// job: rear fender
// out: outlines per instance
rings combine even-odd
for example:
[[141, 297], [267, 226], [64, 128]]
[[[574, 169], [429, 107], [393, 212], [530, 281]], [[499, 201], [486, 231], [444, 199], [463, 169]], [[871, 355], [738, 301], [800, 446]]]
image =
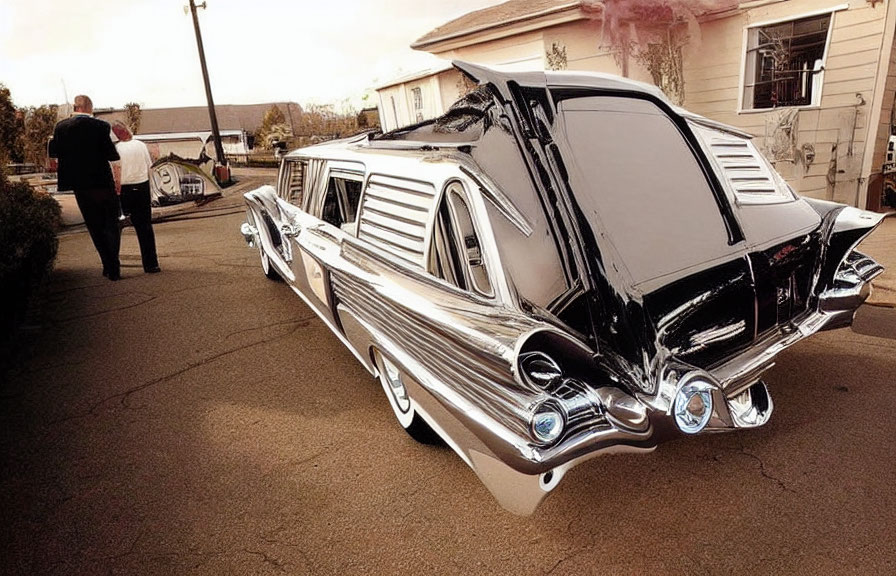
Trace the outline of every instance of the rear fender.
[[818, 296], [818, 310], [827, 313], [840, 313], [841, 321], [829, 322], [826, 328], [836, 328], [851, 324], [853, 312], [863, 303], [870, 293], [870, 281], [885, 270], [880, 264], [855, 249], [857, 245], [871, 233], [882, 221], [886, 215], [844, 206], [837, 206], [822, 215], [822, 237], [824, 245], [818, 269], [814, 293]]
[[[843, 206], [838, 209], [832, 210], [823, 216], [822, 226], [824, 247], [818, 280], [816, 285], [819, 293], [833, 287], [838, 270], [845, 261], [852, 259], [851, 254], [859, 243], [871, 233], [882, 221], [886, 215], [867, 211], [851, 207]], [[862, 275], [866, 282], [881, 272], [883, 268], [878, 266], [879, 270], [870, 275], [871, 271]]]

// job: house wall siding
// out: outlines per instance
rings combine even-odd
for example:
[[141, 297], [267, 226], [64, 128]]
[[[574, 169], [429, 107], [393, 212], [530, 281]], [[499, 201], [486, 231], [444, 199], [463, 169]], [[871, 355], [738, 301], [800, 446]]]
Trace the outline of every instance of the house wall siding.
[[[783, 108], [765, 111], [738, 111], [744, 53], [744, 29], [752, 25], [773, 21], [794, 19], [810, 13], [843, 5], [842, 1], [791, 0], [748, 10], [735, 16], [702, 23], [700, 43], [691, 43], [684, 54], [685, 94], [684, 106], [690, 110], [738, 127], [754, 135], [758, 144], [792, 186], [803, 195], [861, 205], [862, 187], [867, 185], [867, 175], [861, 174], [869, 119], [886, 20], [886, 9], [883, 4], [873, 7], [863, 0], [851, 0], [847, 9], [834, 12], [823, 81], [820, 106], [813, 108]], [[815, 158], [810, 162], [808, 158], [813, 152]]]
[[503, 65], [523, 69], [540, 68], [543, 60], [544, 48], [543, 31], [532, 31], [510, 37], [482, 42], [448, 51], [436, 53], [439, 57], [449, 60], [464, 60], [489, 65]]
[[[880, 176], [896, 94], [896, 45], [890, 46], [893, 35], [893, 1], [872, 3], [865, 0], [786, 0], [743, 10], [701, 22], [699, 28], [691, 30], [683, 50], [684, 108], [749, 132], [794, 189], [804, 195], [864, 206], [869, 177]], [[742, 79], [747, 27], [799, 18], [834, 9], [819, 104], [815, 106], [741, 111]], [[536, 30], [531, 22], [520, 28], [519, 34], [498, 36], [472, 35], [464, 47], [462, 41], [453, 42], [451, 50], [433, 51], [442, 58], [467, 60], [487, 64], [512, 64], [517, 68], [547, 67], [546, 53], [554, 43], [566, 50], [567, 68], [621, 74], [622, 64], [618, 51], [609, 46], [600, 20], [579, 18], [551, 24]], [[439, 80], [443, 111], [460, 92], [444, 72]], [[651, 75], [637, 58], [628, 58], [628, 78], [651, 83]], [[886, 82], [877, 78], [887, 72]]]
[[887, 75], [884, 84], [883, 106], [877, 122], [875, 144], [872, 166], [878, 169], [885, 163], [886, 150], [893, 122], [894, 104], [896, 97], [896, 40], [894, 40], [889, 56]]
[[404, 93], [404, 84], [400, 84], [378, 90], [379, 98], [380, 122], [384, 131], [388, 131], [409, 123], [409, 116], [407, 104]]
[[[612, 47], [607, 34], [599, 20], [579, 20], [545, 29], [543, 51], [546, 53], [554, 43], [566, 49], [568, 70], [584, 70], [616, 74], [621, 74], [621, 58], [616, 49]], [[645, 82], [651, 82], [651, 77], [648, 71], [633, 58], [629, 58], [629, 79]]]
[[463, 95], [465, 86], [462, 75], [459, 71], [453, 69], [438, 74], [439, 87], [441, 95], [441, 112], [447, 111], [453, 103], [459, 99]]

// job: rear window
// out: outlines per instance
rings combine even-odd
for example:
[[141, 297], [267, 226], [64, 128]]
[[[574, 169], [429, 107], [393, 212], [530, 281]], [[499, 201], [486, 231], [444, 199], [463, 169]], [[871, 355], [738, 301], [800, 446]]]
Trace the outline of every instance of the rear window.
[[571, 158], [569, 164], [571, 185], [576, 199], [603, 250], [609, 245], [630, 275], [630, 281], [635, 284], [682, 270], [728, 253], [728, 235], [713, 192], [702, 169], [688, 143], [670, 118], [654, 104], [643, 99], [598, 96], [562, 100], [557, 108], [564, 121]]

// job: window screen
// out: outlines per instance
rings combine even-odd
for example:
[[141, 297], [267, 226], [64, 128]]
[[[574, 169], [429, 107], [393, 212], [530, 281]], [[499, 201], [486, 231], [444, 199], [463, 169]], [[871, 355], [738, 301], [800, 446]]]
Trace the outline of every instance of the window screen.
[[285, 165], [285, 171], [281, 186], [280, 196], [287, 201], [297, 207], [301, 207], [304, 198], [305, 163], [301, 161], [288, 161]]
[[328, 181], [327, 190], [321, 215], [321, 219], [332, 225], [349, 231], [354, 234], [354, 224], [356, 220], [362, 185], [360, 180], [337, 176], [331, 176]]

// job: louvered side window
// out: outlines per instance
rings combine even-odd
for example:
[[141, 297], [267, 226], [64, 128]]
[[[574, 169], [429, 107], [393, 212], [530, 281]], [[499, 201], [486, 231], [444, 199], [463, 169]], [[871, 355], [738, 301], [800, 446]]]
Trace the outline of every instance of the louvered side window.
[[435, 191], [432, 185], [415, 181], [401, 179], [380, 175], [372, 175], [363, 196], [358, 233], [359, 238], [407, 263], [420, 267], [424, 267], [425, 242], [427, 226], [434, 203]]
[[306, 161], [289, 160], [284, 163], [283, 172], [280, 182], [280, 187], [279, 196], [293, 205], [301, 208], [304, 196], [306, 165]]
[[719, 177], [726, 182], [735, 195], [738, 202], [746, 204], [765, 204], [792, 201], [794, 196], [789, 187], [749, 139], [696, 124], [690, 124], [702, 143], [705, 151], [714, 160]]

